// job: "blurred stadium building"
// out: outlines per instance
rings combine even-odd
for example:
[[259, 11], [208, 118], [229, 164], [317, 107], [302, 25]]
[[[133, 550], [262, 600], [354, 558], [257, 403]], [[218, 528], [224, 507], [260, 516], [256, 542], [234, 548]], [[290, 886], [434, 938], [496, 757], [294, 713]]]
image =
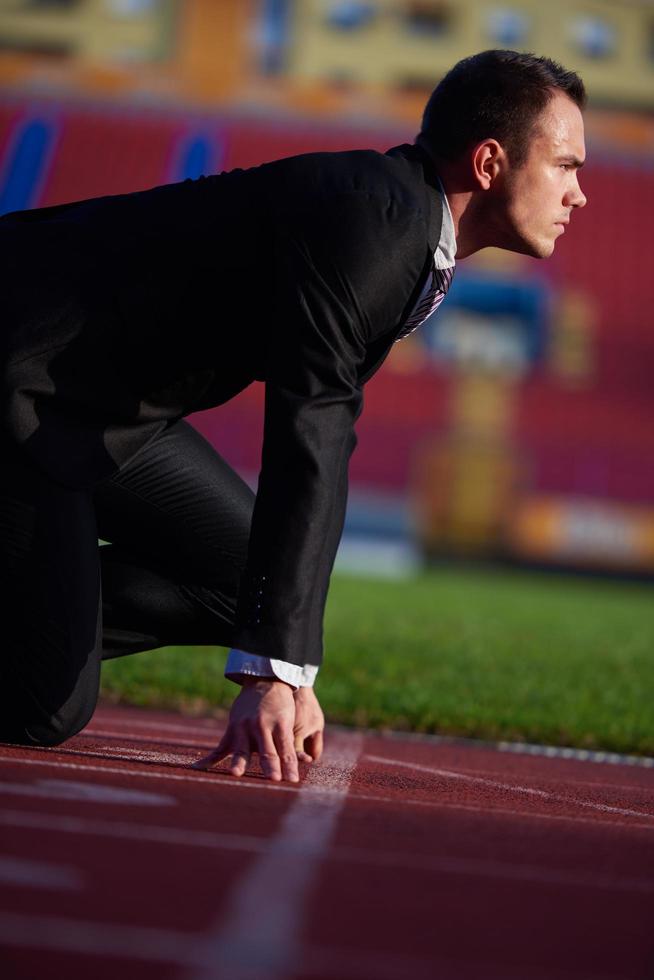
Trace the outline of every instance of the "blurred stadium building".
[[295, 77], [345, 85], [371, 83], [387, 88], [430, 89], [436, 77], [469, 53], [491, 47], [542, 51], [581, 72], [595, 100], [608, 104], [651, 106], [654, 23], [651, 3], [640, 0], [624, 0], [620, 3], [597, 0], [551, 0], [545, 5], [539, 0], [515, 0], [511, 2], [474, 0], [319, 0], [274, 0], [267, 4], [270, 20], [280, 26], [269, 32], [277, 47], [276, 63]]
[[[460, 264], [447, 304], [422, 329], [395, 347], [382, 372], [369, 384], [352, 474], [345, 554], [360, 537], [376, 536], [392, 570], [402, 567], [410, 542], [423, 554], [507, 559], [535, 564], [654, 575], [654, 410], [651, 233], [654, 205], [654, 4], [645, 0], [551, 0], [546, 8], [531, 0], [512, 3], [295, 0], [0, 0], [0, 212], [128, 191], [306, 151], [368, 146], [380, 149], [414, 137], [427, 91], [458, 57], [495, 45], [544, 52], [581, 72], [592, 96], [587, 121], [589, 157], [582, 183], [590, 203], [546, 263], [490, 249]], [[262, 428], [262, 391], [255, 384], [232, 403], [193, 420], [244, 475], [256, 479]]]

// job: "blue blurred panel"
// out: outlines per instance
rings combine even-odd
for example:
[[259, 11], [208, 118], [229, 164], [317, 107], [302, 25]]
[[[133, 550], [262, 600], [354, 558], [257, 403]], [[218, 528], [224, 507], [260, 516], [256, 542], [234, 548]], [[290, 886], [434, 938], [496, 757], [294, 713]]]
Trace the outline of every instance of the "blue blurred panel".
[[0, 214], [32, 207], [35, 203], [54, 139], [55, 128], [52, 122], [39, 119], [31, 119], [21, 127], [14, 140], [9, 152], [2, 176], [2, 186], [0, 186]]
[[362, 0], [333, 0], [326, 16], [327, 23], [331, 26], [346, 31], [359, 29], [368, 25], [375, 17], [377, 13], [376, 4]]
[[506, 8], [495, 8], [490, 11], [487, 16], [488, 31], [493, 41], [504, 47], [519, 47], [526, 43], [531, 25], [530, 18], [523, 12]]
[[546, 282], [536, 279], [517, 279], [494, 277], [477, 274], [459, 273], [454, 278], [447, 300], [449, 307], [456, 306], [489, 317], [511, 317], [521, 324], [525, 346], [531, 364], [538, 362], [544, 352], [547, 336], [549, 304], [549, 291]]
[[196, 179], [201, 176], [215, 173], [219, 171], [225, 155], [225, 148], [224, 143], [212, 136], [195, 134], [185, 137], [176, 154], [171, 176], [171, 181], [178, 181], [188, 179]]
[[262, 0], [258, 30], [261, 55], [260, 67], [264, 74], [275, 75], [281, 73], [284, 67], [286, 49], [290, 33], [291, 15], [289, 0]]

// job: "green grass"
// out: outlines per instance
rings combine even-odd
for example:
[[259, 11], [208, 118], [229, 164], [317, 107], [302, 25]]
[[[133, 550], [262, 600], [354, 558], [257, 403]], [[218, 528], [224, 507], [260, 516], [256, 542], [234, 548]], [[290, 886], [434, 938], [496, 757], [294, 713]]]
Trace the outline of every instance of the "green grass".
[[[449, 569], [426, 573], [406, 581], [394, 582], [334, 576], [326, 615], [325, 660], [316, 689], [329, 720], [346, 724], [496, 739], [510, 739], [654, 755], [654, 591], [652, 586], [503, 571]], [[143, 705], [174, 707], [196, 713], [229, 706], [237, 688], [222, 678], [225, 651], [217, 648], [169, 648], [108, 662], [103, 669], [103, 695], [109, 699]]]

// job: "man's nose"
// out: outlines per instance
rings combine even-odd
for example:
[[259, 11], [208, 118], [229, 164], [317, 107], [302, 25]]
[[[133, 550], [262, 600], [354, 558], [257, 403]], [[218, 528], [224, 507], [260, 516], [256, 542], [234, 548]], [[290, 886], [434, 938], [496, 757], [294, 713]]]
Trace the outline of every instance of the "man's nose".
[[569, 205], [573, 207], [581, 208], [585, 206], [587, 202], [587, 198], [582, 191], [578, 181], [574, 181], [576, 182], [569, 195]]

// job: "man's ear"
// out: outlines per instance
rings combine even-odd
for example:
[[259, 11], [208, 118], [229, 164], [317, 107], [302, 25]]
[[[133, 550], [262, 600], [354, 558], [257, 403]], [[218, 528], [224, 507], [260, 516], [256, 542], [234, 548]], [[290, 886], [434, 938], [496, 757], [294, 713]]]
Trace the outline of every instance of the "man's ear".
[[488, 139], [481, 142], [474, 148], [470, 159], [473, 179], [478, 189], [486, 191], [490, 189], [495, 180], [506, 166], [507, 159], [506, 154], [499, 142], [494, 139]]

